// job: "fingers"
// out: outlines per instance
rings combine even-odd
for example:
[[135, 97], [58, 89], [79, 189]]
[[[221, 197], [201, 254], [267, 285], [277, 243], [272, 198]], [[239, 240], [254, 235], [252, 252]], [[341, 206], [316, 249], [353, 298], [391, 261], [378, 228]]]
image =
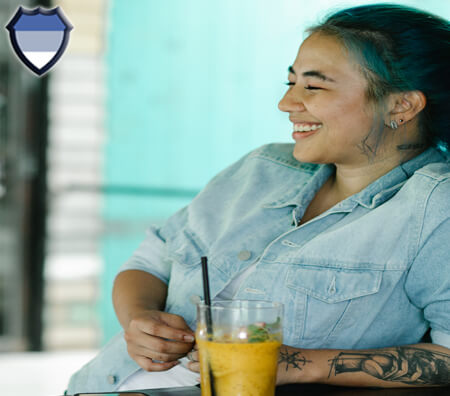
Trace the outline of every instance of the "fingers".
[[161, 338], [157, 336], [153, 336], [142, 332], [132, 333], [125, 332], [124, 337], [128, 344], [133, 344], [139, 347], [142, 347], [159, 353], [166, 354], [177, 354], [185, 355], [192, 347], [192, 343], [173, 341]]
[[198, 362], [188, 362], [187, 366], [189, 370], [200, 373], [200, 363]]
[[[138, 355], [142, 356], [156, 360], [166, 362], [177, 360], [186, 355], [189, 348], [189, 344], [180, 344], [184, 348], [180, 350], [175, 350], [171, 344], [175, 342], [158, 340], [156, 337], [155, 342], [152, 341], [151, 343], [146, 345], [136, 344], [132, 342], [127, 343], [128, 351], [130, 355]], [[166, 351], [169, 349], [173, 350], [170, 352]], [[165, 345], [170, 345], [168, 347]]]
[[192, 371], [196, 372], [200, 372], [199, 353], [197, 348], [195, 345], [194, 349], [189, 352], [188, 351], [187, 357], [189, 360], [187, 367]]
[[[186, 355], [192, 348], [194, 338], [193, 333], [187, 325], [182, 317], [175, 315], [157, 311], [146, 311], [141, 313], [130, 321], [129, 325], [124, 334], [129, 355], [144, 369], [150, 371], [157, 371], [166, 370], [177, 364], [178, 359]], [[170, 326], [179, 326], [177, 328]]]
[[179, 364], [179, 361], [166, 362], [162, 363], [158, 362], [154, 362], [152, 359], [142, 356], [136, 356], [134, 359], [138, 364], [140, 367], [147, 371], [153, 372], [154, 371], [166, 371]]
[[187, 358], [192, 362], [199, 362], [199, 355], [198, 350], [194, 350], [194, 349], [187, 353]]
[[191, 329], [188, 327], [183, 318], [176, 315], [159, 312], [154, 317], [146, 318], [138, 318], [131, 321], [129, 328], [136, 328], [142, 332], [150, 335], [157, 336], [162, 338], [184, 342], [194, 342], [194, 335]]
[[184, 318], [178, 315], [168, 313], [164, 312], [160, 312], [161, 320], [169, 326], [169, 327], [173, 328], [187, 331], [188, 335], [192, 335], [194, 334], [190, 328], [185, 321]]

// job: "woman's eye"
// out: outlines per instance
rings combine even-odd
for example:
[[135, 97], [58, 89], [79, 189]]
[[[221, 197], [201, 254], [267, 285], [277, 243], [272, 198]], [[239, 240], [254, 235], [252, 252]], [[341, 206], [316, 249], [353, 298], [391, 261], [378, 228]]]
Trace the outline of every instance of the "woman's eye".
[[304, 87], [305, 89], [310, 90], [318, 90], [322, 89], [322, 88], [314, 86], [308, 85]]
[[[309, 90], [318, 90], [322, 89], [321, 87], [311, 86], [312, 85], [308, 85], [304, 87], [304, 89]], [[289, 81], [284, 83], [286, 84], [284, 85], [290, 86], [294, 86], [295, 84], [295, 82], [291, 82]]]

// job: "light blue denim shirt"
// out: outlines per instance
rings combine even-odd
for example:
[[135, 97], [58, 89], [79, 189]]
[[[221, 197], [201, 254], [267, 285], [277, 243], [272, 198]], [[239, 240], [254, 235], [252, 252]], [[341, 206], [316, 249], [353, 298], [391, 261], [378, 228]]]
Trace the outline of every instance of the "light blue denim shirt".
[[[433, 147], [389, 172], [362, 190], [302, 225], [298, 223], [317, 191], [334, 171], [334, 166], [300, 163], [292, 156], [293, 144], [270, 144], [255, 150], [216, 176], [189, 205], [176, 213], [161, 228], [151, 227], [145, 240], [121, 270], [136, 269], [151, 273], [168, 284], [166, 311], [183, 316], [191, 328], [195, 327], [195, 303], [202, 290], [200, 256], [208, 256], [212, 297], [217, 296], [239, 273], [254, 264], [255, 269], [239, 286], [235, 298], [280, 301], [285, 305], [284, 343], [295, 347], [310, 348], [365, 349], [418, 343], [429, 327], [433, 342], [450, 348], [450, 167], [449, 157]], [[139, 367], [128, 357], [122, 335], [118, 335], [99, 355], [72, 378], [69, 390], [114, 390]]]

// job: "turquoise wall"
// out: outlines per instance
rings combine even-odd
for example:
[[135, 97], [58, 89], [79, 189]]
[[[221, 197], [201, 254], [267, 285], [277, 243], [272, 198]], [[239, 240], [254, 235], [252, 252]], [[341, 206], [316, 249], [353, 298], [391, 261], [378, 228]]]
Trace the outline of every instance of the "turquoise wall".
[[[345, 6], [373, 3], [378, 1], [240, 0], [173, 0], [169, 2], [146, 0], [110, 0], [109, 25], [107, 37], [107, 106], [104, 181], [106, 185], [129, 186], [154, 189], [147, 194], [106, 193], [104, 201], [104, 216], [107, 227], [103, 240], [104, 268], [99, 309], [104, 341], [120, 329], [111, 305], [111, 288], [116, 271], [144, 237], [144, 228], [151, 223], [160, 223], [177, 209], [187, 204], [195, 193], [215, 174], [250, 150], [264, 143], [291, 141], [291, 127], [286, 115], [278, 111], [277, 104], [284, 91], [288, 65], [292, 63], [303, 37], [303, 29], [329, 12]], [[390, 1], [424, 8], [450, 19], [450, 2], [438, 0]]]

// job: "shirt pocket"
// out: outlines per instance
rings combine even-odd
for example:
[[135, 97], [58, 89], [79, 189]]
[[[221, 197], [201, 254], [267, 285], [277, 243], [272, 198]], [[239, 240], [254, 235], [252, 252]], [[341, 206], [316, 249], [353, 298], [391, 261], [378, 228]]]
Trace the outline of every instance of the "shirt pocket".
[[201, 297], [202, 284], [201, 267], [201, 257], [205, 255], [205, 250], [201, 243], [195, 235], [185, 229], [176, 235], [176, 237], [169, 241], [167, 245], [168, 248], [167, 253], [168, 257], [171, 262], [171, 270], [168, 287], [168, 291], [165, 308], [166, 311], [172, 313], [183, 316], [188, 324], [193, 327], [195, 323], [195, 304]]
[[[299, 301], [304, 301], [303, 312], [303, 323], [300, 324], [299, 333], [302, 342], [305, 347], [321, 347], [332, 333], [338, 323], [344, 327], [345, 313], [354, 300], [364, 298], [378, 292], [380, 288], [382, 277], [382, 271], [365, 269], [347, 269], [324, 267], [295, 266], [287, 271], [285, 286], [295, 292]], [[308, 341], [310, 344], [305, 345], [304, 341]], [[370, 310], [370, 304], [366, 308]]]
[[182, 232], [178, 233], [172, 240], [168, 241], [168, 256], [177, 263], [180, 267], [191, 267], [200, 265], [201, 257], [205, 255], [207, 250], [203, 243], [196, 235], [185, 228]]

